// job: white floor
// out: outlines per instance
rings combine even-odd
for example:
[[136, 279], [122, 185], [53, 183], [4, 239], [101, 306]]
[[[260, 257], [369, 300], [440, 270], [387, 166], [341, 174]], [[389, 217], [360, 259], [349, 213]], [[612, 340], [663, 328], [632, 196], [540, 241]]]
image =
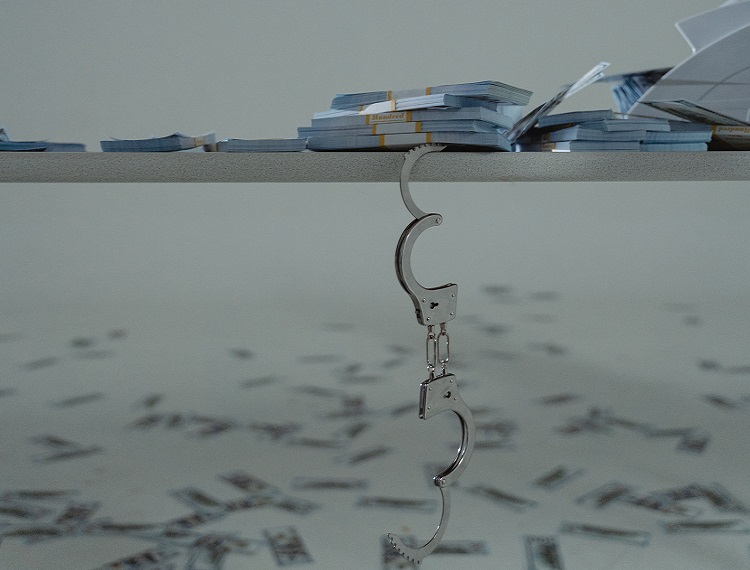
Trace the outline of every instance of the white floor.
[[[232, 315], [209, 305], [146, 311], [138, 307], [90, 307], [44, 322], [16, 323], [0, 336], [2, 445], [0, 467], [2, 482], [0, 568], [151, 568], [144, 564], [117, 566], [115, 561], [157, 548], [169, 554], [162, 568], [275, 568], [264, 532], [288, 526], [301, 537], [307, 557], [296, 559], [312, 568], [397, 568], [400, 560], [385, 566], [381, 536], [392, 531], [428, 539], [438, 521], [440, 495], [426, 477], [452, 460], [460, 429], [452, 414], [422, 422], [416, 416], [417, 387], [423, 376], [420, 330], [389, 330], [340, 319], [307, 319], [272, 306], [274, 316], [251, 304]], [[746, 480], [750, 410], [750, 361], [746, 354], [749, 299], [589, 299], [552, 291], [519, 290], [508, 284], [493, 285], [465, 295], [485, 300], [486, 312], [462, 317], [449, 325], [455, 362], [449, 367], [462, 383], [462, 397], [475, 410], [480, 445], [453, 495], [453, 510], [445, 540], [480, 548], [478, 555], [436, 554], [424, 561], [425, 568], [523, 568], [526, 535], [554, 536], [565, 568], [740, 568], [749, 561], [750, 497]], [[235, 488], [220, 477], [241, 471], [276, 487], [271, 503], [229, 512], [227, 502], [254, 494]], [[638, 531], [622, 540], [605, 540], [563, 532], [564, 522]], [[697, 497], [662, 499], [660, 512], [632, 501], [692, 485], [702, 488]], [[217, 534], [229, 550], [221, 561], [187, 560], [213, 551], [190, 546]], [[198, 511], [219, 514], [175, 536], [168, 534], [169, 522]], [[725, 532], [669, 531], [669, 523], [732, 521]], [[616, 481], [629, 492], [600, 507], [583, 498]], [[345, 479], [352, 489], [306, 489], [301, 478]], [[562, 466], [572, 477], [550, 490], [534, 482]], [[525, 499], [521, 503], [494, 501], [477, 493], [487, 488]], [[192, 488], [213, 498], [197, 505], [174, 495]], [[359, 504], [365, 498], [419, 499], [406, 505]], [[85, 510], [68, 525], [58, 518], [75, 505]], [[718, 489], [736, 502], [732, 510], [705, 489]], [[62, 492], [60, 497], [18, 495], [23, 491]], [[137, 531], [103, 523], [147, 525]]]
[[[246, 295], [221, 290], [220, 284], [239, 278], [231, 267], [212, 293], [196, 270], [196, 281], [171, 295], [156, 282], [161, 253], [144, 245], [128, 254], [68, 231], [65, 244], [32, 236], [2, 245], [8, 273], [0, 328], [0, 569], [190, 568], [404, 568], [409, 566], [382, 545], [388, 531], [428, 540], [440, 518], [440, 494], [427, 478], [452, 462], [461, 430], [452, 413], [422, 422], [416, 412], [419, 383], [424, 379], [424, 329], [413, 319], [411, 304], [387, 266], [399, 231], [371, 240], [373, 225], [406, 225], [402, 217], [390, 222], [388, 208], [366, 223], [365, 237], [352, 234], [349, 250], [311, 260], [314, 250], [297, 226], [295, 252], [266, 259], [279, 273], [248, 272]], [[750, 488], [747, 482], [750, 416], [750, 292], [735, 286], [734, 267], [748, 265], [739, 257], [721, 259], [722, 211], [702, 231], [706, 249], [685, 276], [710, 268], [701, 282], [649, 273], [632, 274], [627, 263], [669, 267], [690, 256], [669, 241], [691, 243], [691, 227], [671, 237], [657, 223], [670, 203], [632, 222], [633, 235], [649, 228], [667, 241], [662, 251], [616, 240], [599, 244], [612, 258], [563, 257], [582, 243], [574, 234], [546, 241], [531, 231], [526, 256], [498, 247], [539, 219], [555, 220], [554, 192], [512, 196], [518, 217], [501, 210], [500, 245], [488, 245], [481, 215], [472, 229], [480, 244], [467, 257], [489, 258], [497, 247], [499, 261], [472, 268], [447, 260], [418, 274], [431, 286], [442, 278], [459, 282], [459, 317], [449, 324], [453, 371], [478, 424], [478, 448], [452, 495], [452, 510], [444, 546], [467, 554], [434, 553], [423, 562], [424, 568], [709, 569], [745, 568], [750, 562]], [[36, 203], [6, 201], [4, 226], [55, 219], [54, 189], [46, 189]], [[547, 537], [560, 560], [527, 564], [527, 537]], [[141, 293], [119, 294], [117, 272], [145, 282]], [[213, 248], [195, 242], [196, 267], [213, 270]], [[98, 290], [91, 259], [115, 251]], [[105, 208], [84, 201], [64, 219], [81, 220]], [[50, 278], [46, 286], [29, 278], [46, 253]], [[309, 207], [293, 214], [289, 226], [321, 213], [308, 193]], [[368, 263], [356, 257], [366, 241], [376, 282], [367, 292]], [[113, 240], [141, 215], [136, 208], [107, 235]], [[547, 488], [538, 481], [558, 469], [570, 476]], [[224, 256], [233, 239], [231, 226], [215, 238]], [[145, 244], [153, 229], [142, 219], [134, 236]], [[144, 257], [140, 276], [117, 264], [134, 260]], [[578, 259], [580, 282], [563, 268]], [[249, 233], [264, 223], [257, 211], [248, 223]], [[82, 273], [78, 294], [64, 288]], [[242, 200], [230, 192], [215, 198], [220, 203]], [[326, 245], [343, 240], [318, 229]], [[594, 210], [597, 228], [609, 224]], [[322, 289], [326, 273], [336, 288]], [[189, 188], [183, 206], [198, 195]]]

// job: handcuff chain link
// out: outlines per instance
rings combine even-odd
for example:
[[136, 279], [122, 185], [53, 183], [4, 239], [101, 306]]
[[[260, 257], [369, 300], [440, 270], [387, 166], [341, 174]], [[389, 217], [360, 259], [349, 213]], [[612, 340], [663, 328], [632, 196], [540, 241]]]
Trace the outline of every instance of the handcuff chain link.
[[436, 368], [438, 359], [438, 338], [434, 330], [434, 325], [427, 325], [426, 352], [426, 361], [429, 377], [433, 379]]
[[437, 353], [438, 361], [441, 367], [441, 374], [444, 375], [447, 373], [447, 365], [450, 359], [450, 340], [447, 331], [447, 323], [440, 323], [440, 331], [437, 340]]
[[450, 359], [450, 342], [446, 323], [440, 323], [440, 331], [436, 334], [434, 325], [427, 325], [426, 352], [426, 359], [428, 372], [430, 378], [434, 378], [438, 365], [440, 368], [440, 375], [445, 375], [447, 372], [447, 365]]

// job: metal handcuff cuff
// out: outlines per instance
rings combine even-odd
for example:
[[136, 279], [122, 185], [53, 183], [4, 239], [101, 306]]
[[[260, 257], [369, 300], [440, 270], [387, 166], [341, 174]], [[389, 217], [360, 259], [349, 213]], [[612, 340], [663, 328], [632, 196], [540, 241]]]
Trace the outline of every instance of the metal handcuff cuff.
[[[405, 205], [415, 219], [403, 232], [397, 246], [395, 261], [398, 280], [413, 301], [418, 322], [428, 328], [426, 344], [428, 379], [420, 384], [419, 417], [426, 420], [444, 411], [453, 411], [458, 417], [461, 424], [462, 436], [456, 457], [450, 466], [433, 478], [434, 484], [439, 488], [442, 498], [442, 511], [440, 521], [434, 536], [421, 547], [407, 546], [399, 536], [389, 533], [390, 542], [406, 558], [417, 563], [435, 550], [445, 533], [450, 512], [450, 495], [449, 486], [457, 480], [466, 467], [473, 450], [475, 441], [475, 426], [472, 413], [460, 396], [455, 376], [447, 371], [447, 365], [450, 358], [450, 346], [446, 323], [456, 317], [457, 284], [448, 284], [434, 288], [425, 288], [417, 282], [412, 271], [410, 258], [415, 241], [426, 229], [442, 224], [442, 215], [435, 213], [427, 213], [418, 208], [412, 198], [408, 186], [411, 171], [418, 159], [428, 153], [442, 151], [445, 145], [423, 145], [413, 149], [405, 155], [400, 181], [401, 195]], [[439, 326], [439, 333], [435, 332], [435, 326]]]

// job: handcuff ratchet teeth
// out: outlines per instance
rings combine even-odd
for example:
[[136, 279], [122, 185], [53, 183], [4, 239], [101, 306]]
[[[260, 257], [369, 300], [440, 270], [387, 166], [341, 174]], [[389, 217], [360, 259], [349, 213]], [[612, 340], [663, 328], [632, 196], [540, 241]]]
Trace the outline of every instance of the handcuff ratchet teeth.
[[450, 495], [449, 486], [456, 481], [466, 467], [474, 447], [475, 437], [475, 426], [472, 413], [461, 397], [453, 374], [444, 374], [428, 379], [420, 385], [420, 418], [426, 420], [441, 412], [452, 411], [460, 418], [462, 430], [462, 440], [456, 457], [449, 467], [433, 478], [433, 482], [440, 490], [442, 498], [442, 511], [440, 521], [433, 537], [421, 547], [411, 547], [406, 545], [401, 538], [391, 533], [387, 534], [393, 546], [404, 556], [415, 563], [421, 563], [422, 559], [434, 551], [440, 542], [446, 529], [450, 511]]
[[[444, 145], [424, 145], [407, 152], [401, 174], [401, 194], [405, 205], [416, 219], [407, 226], [399, 240], [396, 252], [396, 271], [400, 284], [413, 300], [418, 322], [428, 327], [427, 354], [429, 378], [420, 384], [419, 418], [426, 420], [445, 411], [453, 411], [461, 421], [462, 437], [456, 457], [450, 466], [433, 478], [433, 482], [440, 489], [442, 500], [442, 510], [439, 524], [432, 538], [421, 547], [407, 546], [399, 536], [389, 533], [388, 537], [393, 546], [406, 558], [417, 563], [435, 550], [445, 533], [450, 512], [450, 485], [454, 483], [465, 469], [474, 448], [475, 438], [475, 424], [471, 411], [460, 396], [455, 375], [446, 372], [449, 355], [448, 337], [445, 323], [455, 317], [456, 309], [457, 285], [450, 284], [430, 289], [421, 286], [414, 277], [411, 267], [410, 258], [415, 241], [427, 228], [439, 225], [443, 217], [434, 213], [427, 213], [418, 208], [411, 197], [408, 186], [411, 170], [421, 156], [445, 149]], [[440, 333], [435, 335], [434, 326], [440, 324]], [[444, 343], [445, 356], [441, 355], [441, 339]], [[435, 376], [436, 366], [440, 364], [440, 373]]]

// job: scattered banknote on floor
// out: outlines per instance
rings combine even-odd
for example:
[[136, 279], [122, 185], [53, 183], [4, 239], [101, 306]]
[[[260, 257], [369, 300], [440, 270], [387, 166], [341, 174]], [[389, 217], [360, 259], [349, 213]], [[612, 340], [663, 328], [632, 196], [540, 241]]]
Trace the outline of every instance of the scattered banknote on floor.
[[541, 536], [527, 535], [524, 538], [528, 570], [564, 570], [563, 562], [558, 541], [555, 536]]

